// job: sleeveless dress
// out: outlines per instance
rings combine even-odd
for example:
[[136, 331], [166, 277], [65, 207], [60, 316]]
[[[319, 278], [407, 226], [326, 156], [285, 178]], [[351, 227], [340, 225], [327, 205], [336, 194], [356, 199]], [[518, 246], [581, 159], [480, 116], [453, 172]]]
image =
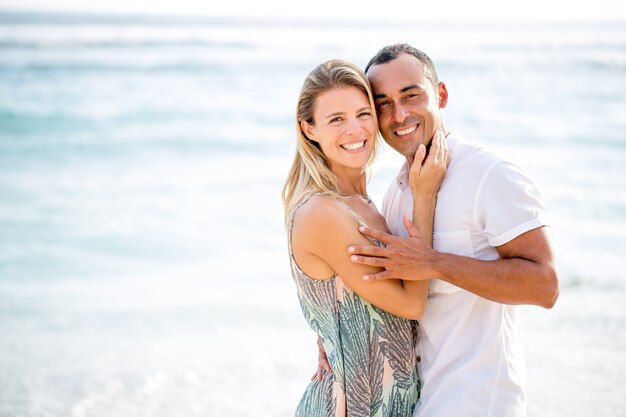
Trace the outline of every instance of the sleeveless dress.
[[[316, 379], [309, 384], [295, 412], [295, 417], [411, 417], [417, 403], [421, 385], [416, 365], [416, 354], [417, 322], [398, 317], [371, 304], [352, 291], [337, 274], [326, 280], [312, 279], [298, 267], [292, 252], [292, 231], [294, 214], [306, 200], [290, 212], [288, 226], [289, 240], [288, 244], [292, 273], [295, 282], [302, 311], [312, 330], [322, 337], [323, 343], [332, 371], [328, 373], [324, 371], [322, 381]], [[338, 199], [338, 203], [347, 209], [360, 225], [365, 225], [346, 203]], [[384, 243], [373, 240], [380, 247]]]

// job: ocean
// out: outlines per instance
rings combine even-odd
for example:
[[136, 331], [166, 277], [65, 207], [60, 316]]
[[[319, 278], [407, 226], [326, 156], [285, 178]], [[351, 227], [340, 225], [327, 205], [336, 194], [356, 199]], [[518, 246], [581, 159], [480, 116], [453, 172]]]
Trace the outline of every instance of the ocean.
[[[328, 20], [27, 14], [0, 12], [0, 417], [291, 416], [316, 366], [316, 339], [301, 314], [288, 264], [280, 190], [295, 152], [295, 100], [306, 73], [325, 59], [344, 58], [363, 67], [380, 46], [397, 42], [409, 42], [431, 55], [451, 96], [445, 114], [447, 126], [519, 163], [536, 181], [544, 193], [561, 280], [561, 297], [552, 310], [523, 306], [528, 373], [529, 417], [626, 416], [626, 325], [626, 267], [626, 25], [622, 22], [446, 22]], [[389, 148], [378, 159], [368, 190], [379, 207], [384, 191], [403, 161]]]

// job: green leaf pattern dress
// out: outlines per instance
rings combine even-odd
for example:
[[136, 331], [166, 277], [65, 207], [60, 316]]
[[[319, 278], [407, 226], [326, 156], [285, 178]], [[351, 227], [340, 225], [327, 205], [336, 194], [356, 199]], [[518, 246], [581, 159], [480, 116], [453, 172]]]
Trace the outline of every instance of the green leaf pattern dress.
[[[337, 274], [326, 280], [314, 279], [305, 274], [296, 263], [292, 251], [291, 239], [294, 214], [304, 202], [294, 209], [289, 218], [289, 250], [292, 272], [303, 313], [312, 330], [321, 336], [333, 372], [323, 374], [322, 382], [316, 379], [309, 384], [296, 410], [295, 417], [410, 417], [417, 404], [421, 383], [417, 372], [415, 343], [418, 329], [417, 322], [398, 317], [371, 304], [352, 291]], [[360, 225], [365, 225], [348, 205], [337, 198], [338, 203], [346, 208]], [[374, 241], [379, 246], [382, 242]]]

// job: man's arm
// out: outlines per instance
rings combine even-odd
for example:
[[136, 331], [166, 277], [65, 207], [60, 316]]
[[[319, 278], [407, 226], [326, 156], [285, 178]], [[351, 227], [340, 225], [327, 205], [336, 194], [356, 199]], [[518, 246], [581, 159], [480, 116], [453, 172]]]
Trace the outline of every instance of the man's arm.
[[395, 278], [406, 280], [421, 280], [438, 278], [490, 300], [505, 304], [530, 304], [550, 308], [555, 304], [559, 294], [558, 277], [548, 236], [544, 226], [529, 231], [496, 248], [501, 259], [490, 261], [479, 260], [467, 257], [437, 252], [431, 248], [417, 235], [413, 234], [406, 238], [396, 237], [368, 228], [362, 229], [362, 233], [368, 236], [387, 241], [387, 247], [353, 246], [349, 248], [352, 262], [384, 267], [385, 271], [364, 276], [368, 280]]

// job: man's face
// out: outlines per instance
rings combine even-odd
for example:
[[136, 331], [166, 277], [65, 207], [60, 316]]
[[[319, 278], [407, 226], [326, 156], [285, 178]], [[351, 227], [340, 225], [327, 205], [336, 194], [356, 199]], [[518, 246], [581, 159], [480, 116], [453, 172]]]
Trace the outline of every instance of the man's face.
[[447, 91], [444, 84], [440, 83], [438, 87], [434, 88], [431, 81], [425, 77], [421, 62], [411, 55], [403, 54], [388, 63], [371, 66], [367, 74], [373, 90], [380, 131], [386, 142], [397, 151], [409, 159], [413, 158], [420, 144], [429, 144], [437, 128], [444, 128], [442, 119], [441, 110], [447, 103]]

